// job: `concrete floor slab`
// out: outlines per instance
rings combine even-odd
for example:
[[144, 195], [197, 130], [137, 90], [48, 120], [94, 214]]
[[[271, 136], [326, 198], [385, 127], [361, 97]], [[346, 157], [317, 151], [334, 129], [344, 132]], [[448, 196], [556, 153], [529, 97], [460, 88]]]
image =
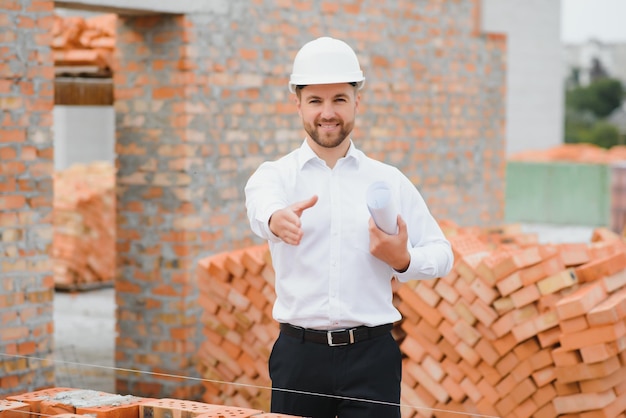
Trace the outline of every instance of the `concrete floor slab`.
[[115, 293], [113, 287], [80, 292], [55, 292], [54, 308], [55, 342], [56, 386], [73, 388], [98, 390], [114, 394], [114, 375], [115, 327]]

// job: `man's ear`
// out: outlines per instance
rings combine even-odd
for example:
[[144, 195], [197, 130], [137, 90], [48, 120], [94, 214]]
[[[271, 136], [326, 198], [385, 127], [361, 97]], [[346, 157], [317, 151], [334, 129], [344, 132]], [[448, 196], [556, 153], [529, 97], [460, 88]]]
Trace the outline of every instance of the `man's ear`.
[[302, 116], [301, 109], [301, 101], [299, 95], [294, 94], [293, 97], [293, 101], [297, 108], [298, 113], [301, 117]]

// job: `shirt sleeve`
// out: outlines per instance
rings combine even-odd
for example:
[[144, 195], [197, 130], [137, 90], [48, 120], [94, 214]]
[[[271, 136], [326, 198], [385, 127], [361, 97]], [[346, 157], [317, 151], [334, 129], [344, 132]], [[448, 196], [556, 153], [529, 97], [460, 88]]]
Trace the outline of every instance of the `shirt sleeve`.
[[454, 259], [451, 247], [439, 225], [430, 212], [424, 200], [418, 190], [408, 179], [403, 176], [406, 181], [400, 182], [399, 190], [401, 210], [401, 215], [407, 224], [408, 236], [408, 248], [410, 255], [410, 262], [406, 271], [395, 273], [397, 279], [401, 282], [418, 279], [433, 279], [447, 275], [452, 268]]
[[245, 187], [245, 193], [247, 214], [252, 231], [260, 237], [273, 242], [279, 242], [280, 238], [273, 234], [269, 227], [269, 220], [274, 212], [287, 206], [288, 205], [286, 195], [282, 186], [283, 182], [279, 170], [274, 163], [264, 162], [249, 179]]

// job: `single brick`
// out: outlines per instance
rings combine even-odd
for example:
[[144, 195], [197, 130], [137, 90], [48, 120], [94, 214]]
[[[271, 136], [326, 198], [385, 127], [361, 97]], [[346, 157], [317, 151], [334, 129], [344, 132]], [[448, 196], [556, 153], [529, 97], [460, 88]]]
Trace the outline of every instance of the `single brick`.
[[542, 388], [546, 386], [553, 389], [553, 385], [548, 385], [553, 382], [556, 378], [554, 367], [546, 367], [536, 371], [531, 374], [531, 378], [532, 378], [538, 388]]
[[436, 328], [442, 319], [442, 315], [434, 308], [425, 303], [415, 291], [408, 286], [404, 285], [398, 289], [397, 294], [409, 305], [415, 310], [427, 321]]
[[404, 367], [404, 371], [408, 374], [412, 375], [419, 383], [421, 387], [422, 385], [438, 402], [445, 403], [451, 398], [443, 386], [435, 381], [431, 377], [419, 364], [410, 362], [412, 363], [405, 363]]
[[167, 398], [146, 401], [140, 404], [140, 418], [194, 418], [202, 414], [221, 409], [221, 406], [192, 401]]
[[558, 324], [562, 332], [566, 334], [571, 333], [582, 331], [588, 328], [589, 326], [587, 319], [584, 315], [580, 315], [582, 316], [577, 316], [569, 319], [565, 319], [558, 322]]
[[617, 371], [621, 367], [620, 362], [617, 357], [613, 357], [605, 361], [591, 364], [582, 363], [565, 367], [556, 366], [555, 372], [558, 382], [567, 383], [579, 382], [583, 380], [604, 378]]
[[530, 304], [538, 300], [541, 296], [538, 289], [536, 285], [529, 285], [518, 290], [511, 294], [510, 296], [516, 308], [519, 308]]
[[8, 396], [7, 399], [21, 402], [29, 404], [32, 412], [37, 413], [41, 413], [41, 402], [53, 398], [57, 394], [67, 392], [77, 391], [80, 389], [76, 389], [64, 387], [58, 387], [54, 388], [43, 389], [31, 392]]
[[620, 354], [621, 353], [626, 351], [626, 336], [620, 338], [615, 341], [591, 345], [580, 348], [580, 352], [583, 362], [590, 364], [607, 360]]
[[453, 327], [454, 331], [459, 338], [472, 347], [477, 343], [481, 336], [479, 332], [473, 327], [465, 321], [458, 321]]
[[498, 317], [498, 313], [487, 304], [480, 299], [476, 299], [469, 307], [469, 309], [474, 316], [483, 324], [487, 327], [489, 327], [496, 321]]
[[606, 407], [616, 400], [616, 394], [611, 390], [598, 393], [584, 393], [561, 396], [557, 396], [553, 401], [555, 409], [558, 414], [578, 413]]
[[577, 365], [582, 363], [582, 359], [578, 350], [567, 350], [561, 347], [556, 347], [552, 352], [552, 357], [555, 365], [559, 367], [565, 367]]
[[606, 406], [602, 408], [598, 408], [592, 411], [588, 411], [580, 413], [580, 418], [599, 418], [618, 417], [626, 411], [626, 396], [620, 395], [618, 394], [617, 398]]
[[618, 340], [626, 335], [626, 321], [621, 321], [613, 324], [595, 327], [592, 327], [586, 330], [574, 333], [566, 334], [562, 334], [560, 338], [561, 345], [565, 350], [579, 349], [590, 345], [609, 342]]
[[483, 258], [487, 257], [490, 253], [487, 251], [483, 251], [485, 252], [480, 252], [462, 256], [458, 261], [455, 266], [455, 270], [460, 276], [468, 281], [474, 280], [477, 275], [477, 270], [479, 265]]
[[481, 393], [483, 398], [487, 398], [491, 404], [495, 404], [500, 398], [500, 396], [495, 389], [494, 386], [485, 379], [481, 379], [475, 386]]
[[447, 376], [442, 380], [441, 385], [446, 391], [450, 397], [454, 401], [459, 402], [463, 401], [466, 397], [466, 393], [464, 389], [453, 379], [449, 376]]
[[0, 399], [0, 418], [30, 418], [31, 406], [27, 403], [16, 401], [14, 400]]
[[624, 381], [624, 376], [626, 376], [626, 366], [623, 366], [617, 370], [609, 375], [595, 379], [585, 379], [580, 381], [579, 384], [582, 392], [586, 393], [590, 393], [603, 392], [612, 389], [622, 382]]
[[196, 415], [196, 417], [201, 418], [238, 418], [236, 417], [243, 418], [258, 417], [258, 413], [259, 414], [264, 412], [261, 410], [248, 408], [232, 407], [226, 406], [219, 407], [212, 411], [205, 412], [199, 415]]
[[609, 276], [602, 278], [601, 281], [605, 288], [608, 293], [612, 293], [621, 288], [626, 287], [626, 269], [624, 270]]
[[583, 285], [578, 289], [572, 293], [565, 296], [556, 304], [556, 310], [560, 319], [563, 320], [579, 316], [584, 316], [592, 308], [602, 301], [607, 297], [606, 292], [602, 286], [597, 283], [591, 283]]
[[573, 269], [567, 269], [558, 273], [543, 279], [537, 282], [537, 286], [541, 294], [544, 295], [552, 294], [562, 289], [570, 287], [578, 282], [578, 279]]
[[601, 325], [613, 323], [626, 318], [626, 287], [609, 296], [606, 300], [601, 302], [591, 309], [587, 314], [587, 318], [591, 326]]
[[549, 402], [542, 406], [533, 414], [533, 418], [553, 418], [557, 416], [556, 411], [552, 402]]
[[585, 243], [563, 243], [559, 245], [559, 255], [564, 264], [568, 267], [577, 266], [586, 263], [590, 261], [590, 255], [588, 245]]
[[512, 390], [511, 394], [516, 403], [519, 404], [528, 398], [532, 396], [532, 394], [536, 391], [536, 387], [530, 378], [526, 378], [517, 384]]
[[602, 258], [596, 259], [575, 268], [575, 271], [577, 276], [581, 282], [587, 282], [600, 279], [609, 276], [613, 275], [625, 269], [626, 269], [626, 252], [621, 251]]
[[527, 286], [537, 282], [540, 280], [558, 273], [566, 267], [560, 258], [554, 253], [542, 261], [534, 265], [519, 270], [520, 277], [524, 286]]
[[540, 343], [541, 347], [551, 347], [559, 343], [561, 333], [559, 327], [554, 327], [542, 332], [537, 333], [537, 337]]
[[470, 399], [475, 403], [479, 402], [482, 397], [483, 396], [481, 392], [471, 380], [467, 378], [464, 378], [459, 385], [465, 392], [469, 399]]
[[502, 297], [503, 296], [507, 296], [519, 289], [523, 287], [522, 279], [519, 271], [517, 271], [497, 281], [496, 286]]

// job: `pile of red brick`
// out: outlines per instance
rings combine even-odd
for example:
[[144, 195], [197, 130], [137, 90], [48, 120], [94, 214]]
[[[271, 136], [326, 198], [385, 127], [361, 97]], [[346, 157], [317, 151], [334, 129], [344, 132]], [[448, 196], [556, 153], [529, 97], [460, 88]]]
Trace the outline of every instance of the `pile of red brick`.
[[88, 164], [76, 164], [65, 170], [55, 172], [54, 177], [53, 223], [54, 227], [52, 254], [54, 265], [55, 288], [65, 290], [83, 290], [91, 288], [112, 285], [115, 273], [115, 172], [111, 163], [97, 162]]
[[[448, 223], [444, 228], [455, 253], [455, 265], [451, 274], [436, 280], [396, 284], [395, 302], [405, 319], [393, 330], [404, 354], [402, 405], [403, 417], [458, 416], [444, 410], [507, 417], [615, 417], [626, 412], [626, 253], [624, 239], [604, 228], [595, 229], [591, 243], [539, 244], [535, 235], [523, 234], [516, 225], [498, 229], [462, 228]], [[202, 320], [207, 338], [198, 355], [201, 376], [207, 379], [205, 401], [219, 403], [235, 399], [241, 406], [268, 405], [269, 393], [258, 388], [270, 385], [266, 369], [271, 345], [278, 332], [277, 325], [271, 318], [271, 306], [274, 299], [274, 277], [266, 245], [206, 257], [199, 263], [198, 276], [204, 313]]]
[[264, 409], [269, 409], [269, 391], [261, 388], [269, 387], [270, 381], [267, 366], [267, 362], [272, 344], [279, 332], [271, 312], [274, 299], [274, 273], [271, 263], [267, 246], [263, 245], [217, 255], [200, 260], [198, 268], [198, 284], [200, 288], [200, 304], [203, 309], [202, 321], [206, 338], [198, 353], [197, 359], [202, 378], [209, 380], [204, 383], [206, 390], [203, 398], [206, 402], [217, 403], [233, 402], [238, 405]]
[[[407, 357], [404, 364], [403, 398], [410, 405], [510, 417], [614, 417], [626, 411], [626, 315], [626, 247], [622, 238], [602, 227], [594, 232], [591, 243], [573, 243], [554, 245], [540, 245], [517, 234], [473, 234], [460, 230], [449, 234], [456, 256], [455, 267], [449, 275], [434, 281], [413, 282], [398, 289], [398, 306], [406, 319], [401, 326], [406, 335], [400, 346]], [[425, 410], [419, 410], [420, 416], [438, 416]]]
[[87, 18], [76, 16], [63, 17], [56, 15], [52, 32], [53, 39], [52, 48], [54, 62], [56, 68], [69, 67], [94, 67], [91, 71], [111, 71], [115, 44], [115, 28], [117, 16], [113, 14], [104, 14]]
[[157, 399], [118, 395], [95, 391], [69, 388], [52, 388], [11, 396], [4, 400], [0, 400], [0, 418], [27, 418], [31, 416], [54, 416], [58, 418], [168, 418], [221, 418], [230, 417], [253, 418], [296, 418], [288, 415], [269, 413], [255, 409], [206, 404], [199, 402], [171, 399]]

